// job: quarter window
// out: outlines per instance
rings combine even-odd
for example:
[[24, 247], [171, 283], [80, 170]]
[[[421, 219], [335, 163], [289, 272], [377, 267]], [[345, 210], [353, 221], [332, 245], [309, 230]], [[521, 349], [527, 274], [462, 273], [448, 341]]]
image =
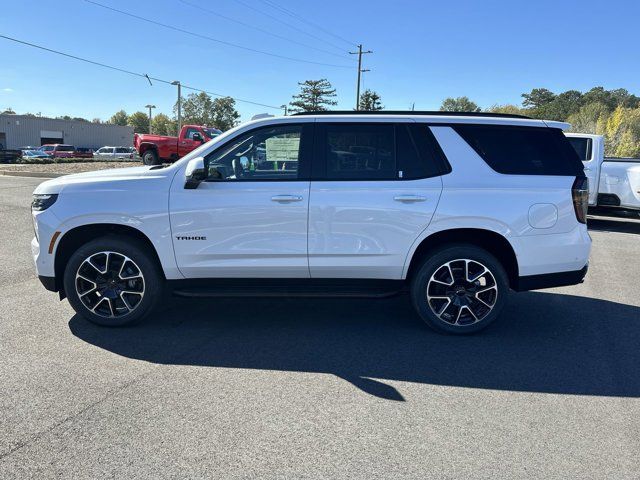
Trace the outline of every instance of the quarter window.
[[494, 171], [505, 174], [535, 175], [584, 176], [583, 166], [576, 152], [571, 146], [561, 130], [552, 128], [484, 125], [458, 125], [453, 128], [484, 160]]
[[239, 136], [207, 156], [206, 160], [209, 173], [209, 180], [249, 181], [262, 180], [295, 180], [301, 177], [299, 167], [302, 156], [303, 125], [288, 125], [286, 126], [275, 126], [258, 129]]

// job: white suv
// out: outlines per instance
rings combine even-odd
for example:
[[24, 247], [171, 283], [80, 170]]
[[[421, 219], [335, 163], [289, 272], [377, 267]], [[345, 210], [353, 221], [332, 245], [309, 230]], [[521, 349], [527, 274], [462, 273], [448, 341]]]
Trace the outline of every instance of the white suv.
[[165, 286], [182, 296], [324, 295], [381, 297], [408, 290], [418, 315], [430, 326], [441, 332], [468, 333], [482, 329], [499, 316], [510, 289], [518, 291], [581, 283], [586, 273], [591, 243], [586, 227], [587, 183], [580, 160], [562, 133], [567, 124], [506, 115], [403, 112], [358, 113], [322, 112], [253, 121], [223, 133], [172, 165], [108, 170], [67, 176], [44, 182], [35, 189], [32, 208], [36, 232], [31, 251], [43, 286], [67, 298], [76, 311], [94, 323], [111, 326], [127, 324], [148, 314], [161, 299]]

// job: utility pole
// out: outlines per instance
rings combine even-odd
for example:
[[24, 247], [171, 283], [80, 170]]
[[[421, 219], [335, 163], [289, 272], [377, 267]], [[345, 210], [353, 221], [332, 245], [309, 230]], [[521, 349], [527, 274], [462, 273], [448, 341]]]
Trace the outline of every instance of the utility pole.
[[357, 77], [356, 100], [356, 111], [360, 110], [359, 109], [360, 97], [361, 75], [363, 72], [370, 71], [367, 69], [362, 70], [362, 55], [365, 54], [373, 53], [371, 50], [365, 51], [362, 50], [362, 44], [358, 44], [358, 52], [348, 52], [351, 54], [358, 55], [358, 66]]
[[181, 129], [182, 125], [181, 126], [182, 121], [181, 116], [181, 85], [180, 81], [171, 81], [171, 85], [175, 85], [179, 88], [177, 88], [178, 93], [177, 106], [178, 119], [177, 130], [177, 136], [181, 135], [180, 134]]
[[282, 104], [280, 108], [282, 108], [284, 111], [284, 116], [287, 116], [288, 111], [288, 107], [287, 104]]
[[149, 109], [149, 132], [150, 134], [153, 133], [152, 130], [152, 109], [157, 107], [154, 105], [148, 104], [144, 107]]

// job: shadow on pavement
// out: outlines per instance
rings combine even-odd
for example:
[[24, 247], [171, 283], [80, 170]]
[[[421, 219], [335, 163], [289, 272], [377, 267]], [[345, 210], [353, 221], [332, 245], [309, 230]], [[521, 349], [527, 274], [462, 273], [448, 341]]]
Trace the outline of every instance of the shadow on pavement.
[[588, 226], [589, 230], [607, 232], [628, 233], [640, 235], [640, 221], [635, 221], [622, 218], [618, 219], [608, 218], [590, 218], [588, 220]]
[[393, 400], [404, 400], [400, 392], [383, 380], [394, 380], [461, 387], [568, 394], [640, 397], [640, 307], [576, 296], [530, 291], [512, 296], [500, 320], [476, 336], [457, 337], [440, 335], [428, 330], [415, 315], [406, 296], [383, 300], [313, 299], [216, 299], [191, 301], [176, 299], [162, 312], [135, 327], [115, 329], [96, 327], [76, 315], [68, 322], [72, 333], [86, 342], [126, 357], [162, 364], [168, 364], [330, 373], [347, 380], [361, 390], [377, 397]]

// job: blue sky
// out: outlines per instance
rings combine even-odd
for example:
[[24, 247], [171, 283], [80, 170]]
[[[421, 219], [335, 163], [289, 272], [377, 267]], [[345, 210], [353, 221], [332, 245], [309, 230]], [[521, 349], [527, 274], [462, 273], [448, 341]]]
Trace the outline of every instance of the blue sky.
[[[220, 93], [277, 106], [290, 101], [299, 81], [327, 77], [338, 91], [339, 108], [352, 109], [355, 102], [355, 57], [345, 53], [356, 48], [343, 40], [362, 44], [375, 52], [365, 56], [364, 86], [378, 91], [388, 109], [407, 109], [415, 102], [416, 109], [437, 109], [444, 97], [467, 95], [484, 108], [497, 103], [521, 103], [520, 94], [538, 86], [557, 91], [569, 89], [585, 90], [597, 85], [612, 88], [622, 87], [640, 95], [640, 63], [638, 59], [638, 25], [640, 1], [485, 0], [325, 0], [183, 0], [315, 48], [305, 47], [235, 23], [178, 0], [95, 0], [103, 4], [207, 36], [280, 55], [347, 66], [343, 68], [298, 62], [253, 53], [152, 25], [79, 0], [7, 0], [1, 7], [0, 33], [104, 63]], [[68, 59], [0, 39], [0, 110], [10, 106], [19, 113], [30, 112], [49, 116], [66, 115], [106, 119], [121, 107], [130, 113], [152, 102], [159, 112], [171, 113], [176, 94], [175, 87], [156, 83], [151, 87], [146, 80]], [[275, 9], [268, 1], [272, 1], [344, 38], [340, 39]], [[257, 113], [276, 111], [238, 102], [244, 120]], [[250, 8], [256, 8], [295, 26], [296, 30]], [[333, 55], [315, 49], [329, 50]]]

